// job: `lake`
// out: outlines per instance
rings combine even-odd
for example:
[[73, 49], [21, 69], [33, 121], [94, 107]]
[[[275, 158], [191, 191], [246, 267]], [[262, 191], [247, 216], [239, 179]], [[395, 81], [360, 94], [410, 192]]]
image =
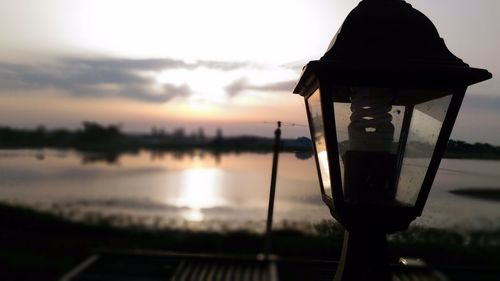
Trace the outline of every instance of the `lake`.
[[[174, 152], [155, 153], [147, 151], [135, 153], [105, 156], [68, 150], [46, 150], [0, 150], [0, 200], [4, 202], [26, 205], [60, 214], [72, 219], [93, 219], [106, 218], [117, 225], [135, 223], [147, 226], [212, 230], [245, 229], [260, 232], [264, 231], [267, 210], [272, 159], [272, 153], [236, 153], [216, 154], [204, 151]], [[465, 188], [498, 188], [500, 184], [500, 161], [444, 159], [442, 163], [422, 216], [413, 224], [444, 228], [460, 228], [471, 229], [496, 227], [500, 226], [500, 208], [498, 202], [467, 197], [451, 194], [450, 190]], [[320, 199], [318, 182], [313, 158], [291, 153], [281, 153], [279, 163], [274, 220], [276, 227], [291, 227], [309, 231], [312, 225], [331, 216]]]

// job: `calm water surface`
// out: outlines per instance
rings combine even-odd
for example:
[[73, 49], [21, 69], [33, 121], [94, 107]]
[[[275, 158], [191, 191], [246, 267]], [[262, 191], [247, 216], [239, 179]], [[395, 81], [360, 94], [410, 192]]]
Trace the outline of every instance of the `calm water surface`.
[[[268, 200], [272, 154], [245, 153], [216, 155], [201, 151], [157, 154], [145, 151], [135, 154], [123, 154], [117, 157], [103, 157], [91, 154], [83, 154], [69, 150], [0, 150], [0, 201], [28, 205], [60, 213], [71, 218], [78, 219], [100, 216], [115, 218], [117, 225], [124, 221], [167, 226], [176, 228], [219, 229], [243, 228], [263, 232]], [[458, 196], [448, 193], [452, 189], [493, 187], [500, 187], [500, 161], [468, 160], [458, 160], [444, 159], [423, 214], [415, 223], [437, 227], [487, 228], [500, 225], [500, 207], [496, 202]], [[313, 158], [301, 160], [291, 153], [283, 153], [280, 157], [275, 208], [275, 225], [307, 229], [314, 223], [330, 218], [328, 210], [321, 202]]]

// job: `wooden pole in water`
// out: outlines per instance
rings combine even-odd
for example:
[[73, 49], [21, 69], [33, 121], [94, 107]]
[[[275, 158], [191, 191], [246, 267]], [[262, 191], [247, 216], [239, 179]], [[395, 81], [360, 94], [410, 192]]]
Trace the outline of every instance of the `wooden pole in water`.
[[277, 128], [274, 133], [275, 134], [273, 159], [270, 189], [268, 211], [265, 242], [264, 253], [266, 258], [269, 258], [271, 247], [272, 226], [275, 195], [276, 183], [277, 170], [279, 157], [279, 152], [281, 148], [281, 121], [277, 121]]

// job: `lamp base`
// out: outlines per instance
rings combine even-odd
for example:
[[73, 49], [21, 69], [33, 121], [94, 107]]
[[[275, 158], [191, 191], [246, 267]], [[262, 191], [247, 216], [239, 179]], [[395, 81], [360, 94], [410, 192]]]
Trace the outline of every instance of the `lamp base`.
[[387, 243], [385, 233], [369, 232], [362, 232], [354, 231], [349, 233], [346, 229], [345, 233], [341, 259], [336, 273], [334, 281], [359, 281], [368, 280], [391, 281], [391, 276], [387, 252]]

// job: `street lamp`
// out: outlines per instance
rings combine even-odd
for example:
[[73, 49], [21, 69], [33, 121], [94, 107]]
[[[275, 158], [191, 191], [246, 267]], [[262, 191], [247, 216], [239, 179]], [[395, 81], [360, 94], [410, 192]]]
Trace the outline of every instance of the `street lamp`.
[[431, 21], [424, 15], [402, 0], [364, 0], [349, 14], [323, 57], [306, 65], [294, 92], [304, 97], [314, 149], [322, 197], [332, 214], [347, 230], [342, 257], [335, 280], [391, 280], [385, 256], [386, 241], [384, 235], [406, 229], [412, 220], [421, 214], [445, 149], [467, 87], [493, 77], [487, 70], [472, 68], [450, 52]]

